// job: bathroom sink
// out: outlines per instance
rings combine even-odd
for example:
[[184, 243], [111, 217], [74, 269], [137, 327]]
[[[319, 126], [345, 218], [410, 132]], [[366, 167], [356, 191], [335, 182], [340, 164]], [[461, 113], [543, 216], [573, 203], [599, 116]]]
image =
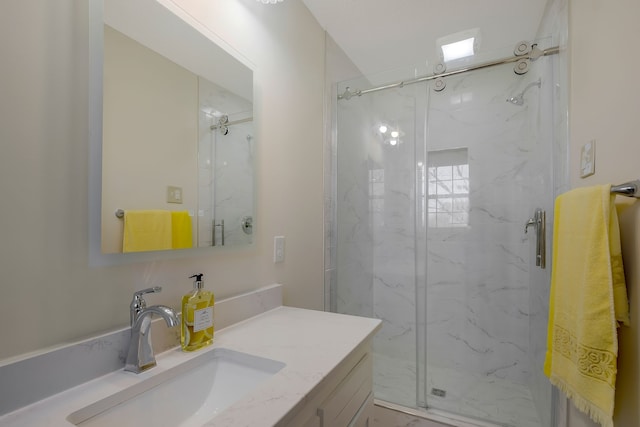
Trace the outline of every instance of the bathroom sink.
[[201, 426], [229, 406], [247, 394], [284, 367], [284, 363], [222, 348], [216, 348], [103, 399], [81, 409], [69, 415], [66, 419], [75, 425], [86, 427], [109, 426], [123, 427], [144, 425], [160, 427], [179, 426], [184, 427]]

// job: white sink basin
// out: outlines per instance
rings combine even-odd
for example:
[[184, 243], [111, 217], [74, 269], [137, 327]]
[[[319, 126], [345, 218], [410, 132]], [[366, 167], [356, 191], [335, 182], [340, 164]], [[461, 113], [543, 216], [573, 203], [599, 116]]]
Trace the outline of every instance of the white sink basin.
[[226, 349], [216, 348], [195, 358], [94, 403], [69, 415], [66, 419], [76, 425], [85, 427], [112, 426], [124, 427], [141, 425], [159, 427], [182, 427], [201, 426], [229, 406], [244, 396], [284, 367], [284, 363]]

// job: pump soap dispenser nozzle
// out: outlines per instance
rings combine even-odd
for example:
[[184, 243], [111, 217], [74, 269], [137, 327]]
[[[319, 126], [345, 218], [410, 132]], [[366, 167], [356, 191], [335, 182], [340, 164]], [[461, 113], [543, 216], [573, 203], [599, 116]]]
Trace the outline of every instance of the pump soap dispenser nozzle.
[[205, 275], [201, 273], [199, 274], [195, 274], [189, 277], [190, 278], [194, 278], [196, 279], [194, 282], [194, 289], [203, 289], [203, 282], [202, 277]]

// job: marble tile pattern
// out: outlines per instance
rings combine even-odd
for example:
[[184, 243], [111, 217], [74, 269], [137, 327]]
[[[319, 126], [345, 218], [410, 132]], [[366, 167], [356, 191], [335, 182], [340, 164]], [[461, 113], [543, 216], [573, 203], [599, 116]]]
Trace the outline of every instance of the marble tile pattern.
[[[563, 186], [558, 175], [566, 162], [556, 134], [561, 125], [550, 115], [552, 98], [557, 95], [552, 61], [547, 58], [535, 64], [526, 76], [516, 76], [509, 65], [448, 78], [446, 91], [438, 93], [405, 88], [355, 98], [338, 104], [337, 191], [337, 292], [339, 311], [354, 314], [364, 305], [383, 321], [382, 331], [374, 339], [375, 392], [393, 402], [416, 406], [416, 380], [421, 385], [416, 362], [416, 331], [420, 325], [421, 301], [416, 301], [424, 286], [426, 297], [426, 391], [431, 384], [460, 397], [472, 384], [487, 407], [481, 414], [469, 407], [471, 413], [499, 423], [512, 423], [518, 415], [506, 414], [508, 406], [521, 407], [532, 426], [539, 425], [528, 386], [535, 388], [541, 412], [549, 413], [549, 387], [540, 377], [540, 355], [545, 349], [548, 271], [535, 270], [533, 233], [524, 234], [524, 224], [538, 206], [552, 212], [554, 190]], [[430, 153], [459, 148], [467, 149], [470, 178], [468, 223], [466, 227], [448, 228], [419, 227], [425, 214], [416, 208], [416, 165], [427, 164]], [[406, 142], [393, 148], [376, 139], [375, 128], [383, 120], [402, 128]], [[502, 384], [507, 394], [518, 388], [521, 406], [494, 397], [496, 393], [481, 393], [482, 385]], [[504, 102], [540, 76], [544, 81], [542, 87], [527, 90], [523, 107]], [[433, 377], [439, 369], [468, 374], [469, 381], [448, 381], [446, 377]], [[412, 142], [423, 128], [427, 129], [425, 149]], [[371, 177], [384, 180], [381, 196]], [[465, 415], [467, 408], [460, 403], [451, 409]], [[358, 88], [360, 81], [343, 84]], [[426, 279], [421, 279], [421, 270], [426, 270]], [[426, 242], [426, 250], [421, 249], [421, 241]], [[429, 106], [422, 107], [426, 97]]]
[[[11, 387], [0, 387], [0, 415], [7, 413], [98, 377], [123, 368], [126, 360], [126, 352], [129, 345], [130, 327], [38, 353], [6, 361], [0, 366], [0, 384], [11, 384]], [[218, 330], [282, 305], [282, 285], [274, 284], [249, 293], [217, 301], [214, 310], [214, 322]], [[153, 319], [151, 335], [155, 354], [177, 347], [181, 341], [179, 328], [167, 328], [163, 319]]]
[[275, 426], [292, 411], [304, 405], [305, 399], [336, 366], [344, 360], [362, 343], [371, 338], [380, 325], [380, 320], [286, 307], [279, 307], [219, 331], [215, 343], [201, 352], [185, 353], [175, 349], [158, 356], [158, 367], [139, 375], [119, 371], [61, 393], [25, 408], [0, 417], [0, 425], [11, 427], [22, 427], [38, 425], [57, 426], [67, 426], [66, 417], [71, 413], [92, 403], [149, 378], [212, 349], [220, 347], [268, 358], [285, 363], [286, 367], [204, 425], [208, 427], [257, 426]]
[[[199, 79], [199, 105], [198, 204], [198, 246], [212, 246], [213, 220], [215, 215], [216, 223], [225, 220], [225, 245], [251, 244], [252, 235], [243, 232], [241, 226], [241, 217], [254, 215], [254, 160], [255, 142], [252, 122], [237, 124], [229, 127], [228, 135], [222, 135], [220, 131], [211, 131], [210, 126], [216, 123], [221, 113], [227, 114], [230, 121], [244, 119], [252, 116], [252, 103], [207, 80]], [[216, 240], [219, 246], [221, 240], [221, 229], [218, 227]]]

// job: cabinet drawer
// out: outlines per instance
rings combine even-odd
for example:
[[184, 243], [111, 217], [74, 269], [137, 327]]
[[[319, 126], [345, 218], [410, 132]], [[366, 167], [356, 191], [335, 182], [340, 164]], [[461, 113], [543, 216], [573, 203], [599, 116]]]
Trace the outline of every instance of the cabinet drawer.
[[351, 422], [348, 427], [373, 427], [373, 419], [374, 403], [373, 392], [371, 392], [362, 406], [357, 413], [354, 418]]
[[321, 427], [320, 418], [318, 415], [314, 415], [313, 417], [306, 422], [305, 423], [303, 427]]
[[318, 415], [321, 421], [321, 425], [325, 427], [346, 426], [352, 421], [371, 393], [372, 387], [372, 358], [370, 354], [366, 354], [318, 409]]

